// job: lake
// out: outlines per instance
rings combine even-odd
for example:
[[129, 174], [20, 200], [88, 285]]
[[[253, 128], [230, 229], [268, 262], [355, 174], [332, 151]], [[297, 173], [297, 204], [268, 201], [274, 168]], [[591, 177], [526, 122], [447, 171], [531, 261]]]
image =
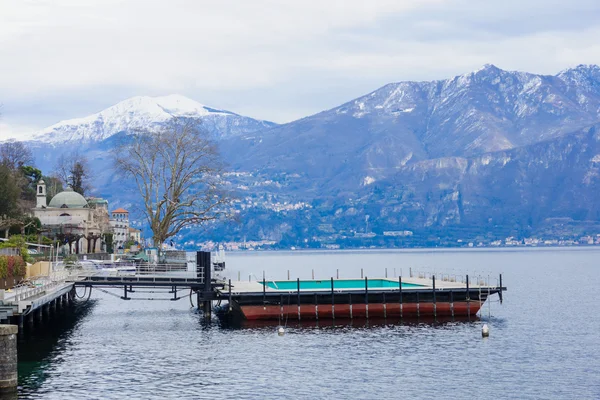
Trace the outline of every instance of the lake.
[[[488, 277], [493, 285], [499, 273], [503, 273], [503, 284], [508, 287], [501, 305], [496, 296], [482, 308], [482, 320], [437, 323], [399, 320], [347, 321], [289, 324], [285, 336], [277, 336], [276, 325], [226, 327], [215, 320], [206, 324], [188, 301], [125, 301], [95, 290], [91, 300], [62, 315], [43, 332], [35, 331], [19, 339], [19, 398], [44, 399], [145, 399], [178, 398], [283, 399], [506, 398], [535, 399], [545, 398], [600, 399], [600, 265], [600, 249], [580, 249], [361, 251], [244, 253], [227, 254], [227, 273], [232, 279], [262, 277], [263, 270], [268, 279], [287, 279], [288, 269], [291, 277], [326, 279], [339, 273], [340, 278], [360, 277], [361, 268], [369, 278], [398, 275], [408, 276], [409, 270]], [[490, 338], [481, 338], [482, 323], [490, 324]]]

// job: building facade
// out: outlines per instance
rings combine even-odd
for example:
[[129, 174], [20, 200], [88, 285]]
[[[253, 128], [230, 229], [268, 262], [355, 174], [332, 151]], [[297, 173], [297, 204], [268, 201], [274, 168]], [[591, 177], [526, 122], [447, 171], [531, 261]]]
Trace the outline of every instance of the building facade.
[[113, 232], [113, 244], [115, 253], [123, 253], [125, 243], [130, 240], [129, 227], [129, 212], [123, 208], [119, 208], [112, 211], [111, 214], [110, 224]]
[[73, 191], [70, 187], [56, 195], [46, 205], [46, 188], [44, 180], [40, 180], [37, 185], [36, 196], [36, 206], [33, 210], [33, 215], [40, 220], [45, 235], [60, 242], [61, 252], [69, 254], [92, 253], [106, 251], [106, 247], [103, 238], [103, 234], [110, 232], [110, 226], [107, 208], [91, 206], [83, 196]]

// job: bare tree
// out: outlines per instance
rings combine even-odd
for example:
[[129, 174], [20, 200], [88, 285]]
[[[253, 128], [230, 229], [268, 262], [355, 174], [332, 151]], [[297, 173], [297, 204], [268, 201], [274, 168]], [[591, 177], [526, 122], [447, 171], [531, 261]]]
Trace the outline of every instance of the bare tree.
[[185, 227], [204, 223], [217, 218], [224, 213], [224, 206], [228, 201], [228, 197], [220, 188], [220, 163], [218, 153], [214, 144], [199, 124], [199, 120], [183, 118], [174, 118], [169, 124], [155, 132], [138, 132], [128, 139], [131, 141], [118, 147], [115, 154], [115, 165], [118, 171], [134, 179], [144, 203], [143, 212], [152, 230], [154, 243], [159, 248], [169, 238], [174, 236]]
[[87, 158], [77, 152], [75, 152], [68, 154], [64, 154], [58, 157], [55, 167], [54, 174], [66, 185], [71, 187], [76, 192], [82, 195], [86, 195], [91, 190], [90, 179], [91, 177], [90, 170]]
[[24, 166], [29, 166], [33, 165], [33, 156], [31, 150], [26, 145], [19, 141], [14, 140], [10, 140], [0, 144], [0, 163], [14, 171]]

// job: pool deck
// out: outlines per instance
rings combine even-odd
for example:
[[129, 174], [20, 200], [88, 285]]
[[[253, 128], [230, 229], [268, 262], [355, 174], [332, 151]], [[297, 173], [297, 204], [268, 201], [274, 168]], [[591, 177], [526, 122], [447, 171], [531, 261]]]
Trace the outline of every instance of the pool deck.
[[[275, 289], [268, 286], [264, 289], [261, 281], [231, 281], [232, 293], [236, 294], [241, 293], [252, 293], [263, 292], [263, 290], [267, 293], [296, 293], [297, 289]], [[405, 291], [429, 289], [433, 289], [433, 283], [431, 279], [427, 278], [409, 277], [408, 278], [402, 277], [402, 284], [413, 284], [421, 286], [403, 286], [401, 290]], [[435, 284], [436, 290], [453, 289], [466, 289], [466, 284], [461, 282], [453, 282], [449, 280], [436, 279]], [[369, 287], [369, 291], [397, 291], [398, 287]], [[300, 291], [315, 292], [323, 291], [324, 292], [330, 292], [331, 288], [324, 288], [320, 289], [312, 288], [301, 288]], [[487, 285], [479, 285], [474, 281], [469, 281], [469, 289], [487, 288]], [[335, 288], [334, 292], [358, 290], [364, 290], [364, 286], [353, 288]], [[385, 280], [398, 283], [398, 279], [390, 278], [379, 278], [375, 277], [368, 280]], [[349, 280], [364, 280], [364, 278], [346, 278], [342, 279], [334, 279], [334, 281]], [[320, 279], [301, 279], [301, 283], [307, 281], [314, 281]], [[320, 281], [329, 281], [330, 279], [323, 279]], [[266, 280], [267, 284], [274, 280]], [[275, 282], [285, 281], [287, 280], [275, 280]], [[228, 290], [226, 283], [224, 292]], [[293, 280], [290, 282], [297, 282]]]

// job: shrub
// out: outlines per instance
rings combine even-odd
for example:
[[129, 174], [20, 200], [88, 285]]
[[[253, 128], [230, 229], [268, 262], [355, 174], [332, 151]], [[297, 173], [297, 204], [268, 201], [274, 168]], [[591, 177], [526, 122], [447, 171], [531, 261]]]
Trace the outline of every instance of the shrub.
[[12, 256], [0, 255], [0, 279], [4, 279], [12, 277], [19, 278], [25, 275], [25, 263], [22, 257], [18, 256]]

